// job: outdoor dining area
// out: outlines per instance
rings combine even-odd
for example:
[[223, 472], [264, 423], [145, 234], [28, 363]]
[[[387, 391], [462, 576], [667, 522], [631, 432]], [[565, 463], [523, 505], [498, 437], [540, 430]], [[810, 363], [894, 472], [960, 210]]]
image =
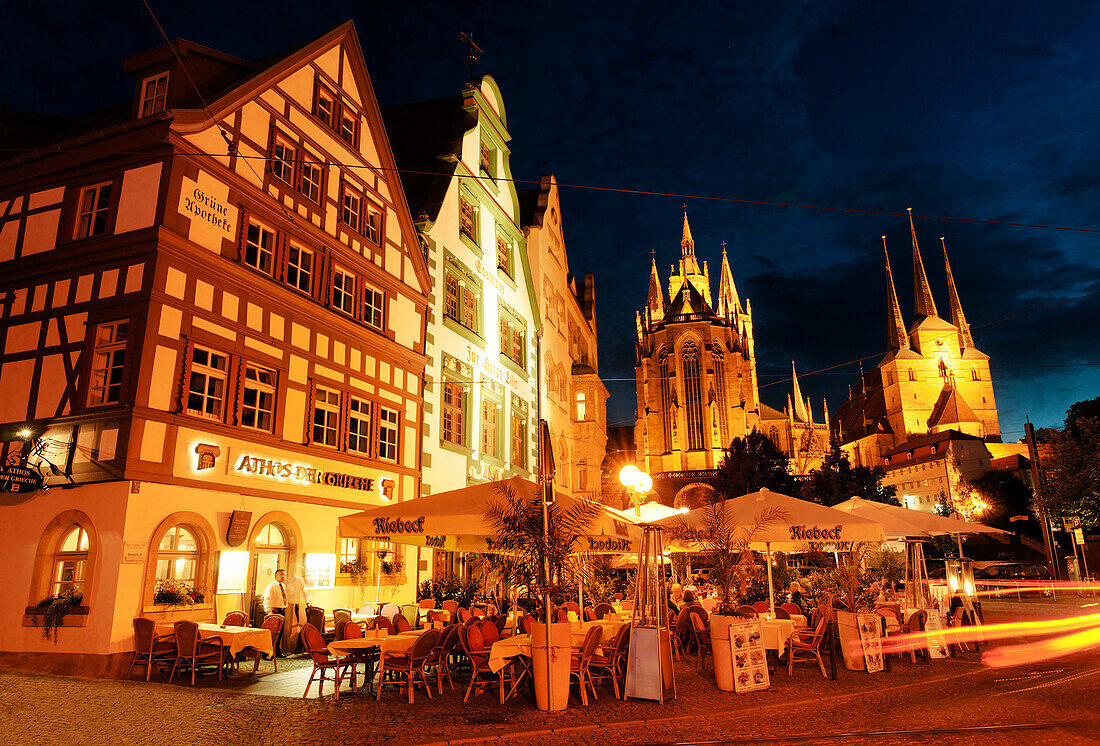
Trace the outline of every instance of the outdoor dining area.
[[[967, 584], [964, 559], [943, 586], [930, 584], [921, 546], [931, 537], [993, 531], [984, 526], [856, 499], [834, 509], [764, 490], [687, 511], [625, 512], [559, 494], [549, 503], [537, 484], [516, 478], [366, 510], [341, 518], [341, 535], [440, 547], [484, 559], [483, 595], [462, 600], [428, 593], [414, 603], [366, 603], [355, 609], [306, 608], [305, 621], [295, 625], [300, 695], [367, 696], [376, 701], [461, 694], [464, 703], [486, 694], [502, 705], [519, 697], [551, 712], [606, 697], [665, 701], [677, 697], [675, 670], [687, 664], [722, 691], [745, 692], [768, 688], [777, 670], [797, 679], [797, 663], [835, 680], [839, 665], [871, 675], [890, 668], [888, 639], [908, 635], [925, 637], [893, 657], [915, 664], [955, 654], [963, 649], [937, 637], [946, 627], [981, 624], [980, 604]], [[277, 647], [286, 619], [269, 614], [258, 627], [248, 627], [243, 612], [232, 612], [219, 624], [134, 620], [136, 651], [129, 672], [164, 670], [170, 682], [182, 674], [194, 684], [198, 673], [245, 678], [278, 671]], [[831, 554], [836, 564], [825, 571], [794, 574], [785, 557], [799, 553]], [[890, 540], [904, 547], [903, 563], [885, 571], [868, 558]], [[705, 577], [671, 561], [674, 556], [706, 568]], [[627, 578], [622, 588], [604, 583], [607, 577]]]

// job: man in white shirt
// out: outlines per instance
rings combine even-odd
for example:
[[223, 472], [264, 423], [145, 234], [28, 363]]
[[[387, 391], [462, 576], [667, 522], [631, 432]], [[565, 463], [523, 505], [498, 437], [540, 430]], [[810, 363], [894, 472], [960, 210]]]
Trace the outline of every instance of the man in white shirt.
[[[286, 612], [288, 605], [288, 600], [286, 584], [286, 572], [282, 568], [275, 572], [274, 579], [264, 590], [262, 596], [262, 604], [266, 614], [281, 614], [286, 620]], [[281, 647], [277, 639], [275, 643], [277, 655], [282, 656]]]

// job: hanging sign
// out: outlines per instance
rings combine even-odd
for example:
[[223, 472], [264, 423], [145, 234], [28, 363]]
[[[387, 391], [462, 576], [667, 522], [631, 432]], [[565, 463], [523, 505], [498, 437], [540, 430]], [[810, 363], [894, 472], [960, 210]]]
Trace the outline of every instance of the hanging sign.
[[38, 471], [24, 466], [9, 464], [0, 468], [0, 492], [32, 492], [42, 488], [42, 478]]
[[235, 510], [231, 514], [229, 524], [226, 535], [226, 541], [228, 545], [233, 547], [240, 546], [247, 538], [251, 517], [251, 512]]
[[857, 621], [858, 627], [863, 649], [863, 655], [868, 673], [880, 672], [884, 670], [884, 662], [881, 643], [881, 616], [877, 614], [857, 614]]
[[730, 643], [732, 655], [735, 692], [739, 693], [766, 689], [770, 686], [770, 682], [762, 631], [762, 623], [759, 620], [730, 625]]

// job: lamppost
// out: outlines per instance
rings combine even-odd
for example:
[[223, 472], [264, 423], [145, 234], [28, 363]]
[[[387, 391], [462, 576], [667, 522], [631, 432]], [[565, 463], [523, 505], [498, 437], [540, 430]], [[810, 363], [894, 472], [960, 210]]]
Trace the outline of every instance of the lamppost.
[[648, 473], [640, 470], [633, 464], [628, 464], [619, 471], [619, 480], [630, 493], [636, 516], [641, 517], [640, 507], [642, 499], [652, 488], [652, 479]]

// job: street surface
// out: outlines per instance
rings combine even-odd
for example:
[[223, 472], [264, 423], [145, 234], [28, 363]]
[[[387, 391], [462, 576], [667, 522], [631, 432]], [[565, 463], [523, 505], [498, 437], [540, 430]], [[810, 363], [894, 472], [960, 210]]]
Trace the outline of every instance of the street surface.
[[[770, 690], [739, 695], [717, 691], [710, 666], [701, 676], [690, 659], [677, 663], [678, 699], [663, 706], [652, 702], [614, 700], [609, 687], [597, 687], [601, 698], [585, 709], [574, 696], [566, 713], [540, 713], [526, 693], [501, 706], [493, 690], [462, 704], [464, 685], [428, 701], [421, 692], [411, 707], [403, 695], [386, 689], [380, 703], [362, 693], [333, 700], [330, 684], [323, 699], [300, 699], [301, 687], [291, 696], [261, 696], [241, 692], [247, 677], [221, 687], [208, 677], [194, 689], [176, 682], [110, 681], [0, 673], [0, 732], [4, 743], [74, 744], [79, 743], [210, 743], [219, 744], [484, 742], [500, 739], [523, 743], [578, 744], [742, 742], [747, 743], [969, 743], [1100, 744], [1100, 650], [1016, 668], [989, 669], [972, 650], [961, 658], [917, 663], [891, 656], [891, 671], [873, 675], [840, 668], [838, 681], [825, 680], [808, 664], [797, 665], [791, 678], [783, 666], [774, 672]], [[1069, 616], [1100, 611], [1096, 600], [1065, 599], [1058, 602], [986, 602], [986, 623]]]

